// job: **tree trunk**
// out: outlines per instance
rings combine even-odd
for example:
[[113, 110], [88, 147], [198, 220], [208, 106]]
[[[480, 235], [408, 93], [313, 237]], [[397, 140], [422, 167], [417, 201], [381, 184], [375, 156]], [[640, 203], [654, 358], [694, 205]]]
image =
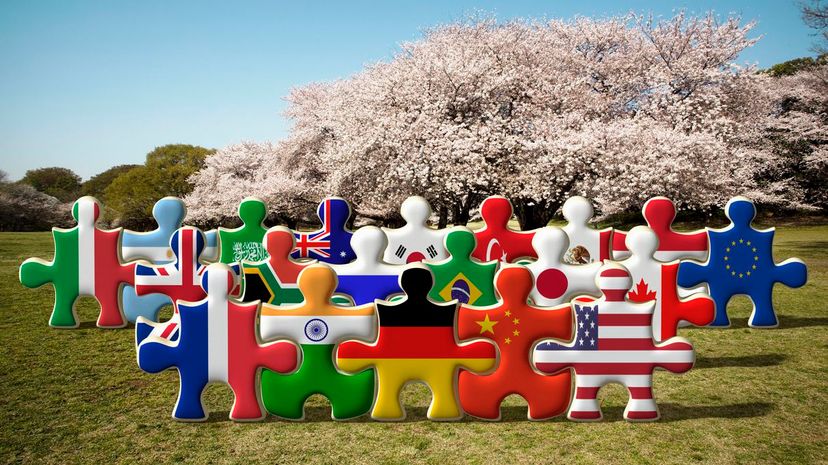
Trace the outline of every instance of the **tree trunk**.
[[448, 222], [448, 209], [445, 205], [441, 205], [439, 209], [438, 229], [442, 229], [447, 227]]
[[521, 230], [526, 231], [539, 228], [546, 226], [554, 214], [560, 206], [560, 202], [548, 203], [539, 203], [529, 199], [519, 199], [514, 202], [514, 211], [520, 225]]

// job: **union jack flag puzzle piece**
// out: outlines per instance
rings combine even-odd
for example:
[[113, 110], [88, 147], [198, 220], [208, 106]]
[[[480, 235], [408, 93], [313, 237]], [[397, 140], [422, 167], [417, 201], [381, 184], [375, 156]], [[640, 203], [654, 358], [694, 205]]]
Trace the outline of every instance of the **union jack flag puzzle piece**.
[[175, 302], [181, 322], [154, 323], [139, 316], [136, 326], [136, 348], [138, 365], [144, 372], [157, 373], [170, 368], [177, 368], [180, 379], [179, 395], [172, 415], [176, 420], [201, 421], [208, 417], [202, 401], [202, 394], [207, 385], [215, 382], [229, 384], [235, 397], [229, 418], [239, 421], [261, 420], [266, 413], [262, 405], [259, 372], [263, 367], [283, 374], [295, 370], [298, 363], [298, 351], [296, 345], [285, 340], [261, 344], [256, 323], [259, 310], [259, 303], [242, 303], [229, 296], [238, 283], [236, 273], [226, 265], [219, 263], [209, 265], [202, 277], [202, 284], [207, 297], [199, 302]]
[[653, 371], [658, 367], [676, 373], [690, 371], [695, 361], [695, 353], [690, 342], [680, 337], [671, 338], [658, 345], [653, 341], [652, 320], [655, 302], [634, 303], [625, 299], [633, 284], [629, 272], [621, 265], [607, 261], [600, 270], [596, 281], [604, 296], [592, 302], [573, 302], [576, 319], [576, 336], [570, 344], [564, 345], [554, 342], [546, 342], [536, 345], [533, 360], [540, 372], [553, 374], [568, 368], [575, 369], [575, 395], [568, 412], [569, 420], [596, 421], [603, 418], [597, 395], [601, 387], [614, 381], [627, 387], [630, 395], [624, 414], [625, 420], [636, 421], [657, 420], [660, 414], [652, 392]]
[[531, 364], [531, 357], [534, 346], [541, 339], [554, 338], [569, 341], [572, 335], [572, 311], [569, 304], [548, 308], [537, 308], [526, 303], [533, 284], [532, 274], [523, 266], [507, 266], [499, 271], [496, 277], [496, 288], [502, 300], [493, 306], [485, 307], [460, 306], [457, 326], [459, 339], [464, 340], [479, 338], [489, 339], [497, 345], [499, 355], [496, 370], [487, 374], [476, 374], [462, 369], [459, 376], [459, 395], [461, 406], [466, 413], [481, 418], [492, 420], [500, 420], [500, 405], [509, 394], [520, 394], [529, 404], [528, 418], [534, 420], [550, 418], [563, 413], [569, 404], [571, 393], [571, 373], [565, 372], [554, 375], [539, 374]]
[[597, 230], [589, 226], [589, 222], [595, 213], [590, 200], [580, 196], [572, 196], [564, 204], [561, 210], [563, 217], [567, 220], [567, 224], [562, 228], [569, 239], [569, 246], [565, 251], [563, 262], [568, 264], [577, 265], [601, 262], [612, 257], [610, 249], [613, 229], [609, 228]]
[[492, 305], [497, 302], [493, 284], [498, 261], [480, 262], [471, 256], [476, 245], [474, 234], [466, 227], [454, 227], [447, 234], [445, 238], [445, 246], [451, 256], [447, 260], [433, 263], [427, 262], [426, 265], [434, 275], [434, 284], [429, 294], [430, 298], [438, 302], [446, 302], [457, 300], [462, 304], [466, 304], [479, 306]]
[[423, 381], [431, 389], [433, 396], [427, 415], [430, 420], [448, 420], [461, 418], [462, 414], [456, 395], [458, 367], [474, 372], [484, 372], [493, 368], [496, 361], [496, 347], [488, 341], [476, 341], [458, 344], [455, 337], [454, 325], [458, 306], [456, 300], [449, 303], [436, 303], [427, 297], [434, 283], [432, 273], [422, 265], [412, 265], [400, 275], [400, 285], [407, 297], [393, 303], [377, 301], [376, 305], [379, 321], [377, 341], [373, 344], [356, 341], [346, 341], [340, 344], [336, 353], [336, 365], [345, 372], [354, 373], [373, 366], [377, 374], [378, 386], [371, 418], [380, 420], [401, 420], [406, 416], [400, 401], [401, 390], [409, 381]]
[[78, 225], [70, 229], [53, 228], [52, 232], [56, 255], [50, 263], [38, 258], [29, 258], [22, 263], [19, 270], [19, 280], [25, 287], [34, 288], [51, 282], [55, 290], [55, 301], [48, 325], [57, 328], [75, 328], [79, 326], [75, 303], [79, 296], [93, 296], [100, 303], [101, 311], [97, 320], [97, 326], [103, 328], [118, 328], [126, 326], [127, 322], [123, 312], [120, 290], [123, 285], [133, 283], [135, 263], [123, 263], [120, 254], [122, 229], [104, 230], [95, 227], [101, 212], [101, 205], [93, 196], [80, 197], [73, 205], [72, 214]]
[[751, 224], [756, 215], [756, 209], [752, 201], [743, 197], [734, 197], [727, 204], [724, 211], [732, 224], [722, 229], [707, 228], [710, 247], [709, 257], [704, 264], [683, 260], [678, 269], [678, 285], [690, 287], [706, 282], [716, 306], [716, 316], [711, 326], [728, 327], [730, 323], [727, 313], [727, 304], [733, 295], [747, 295], [754, 304], [748, 323], [750, 327], [778, 327], [778, 320], [773, 305], [772, 296], [775, 283], [781, 283], [793, 288], [802, 287], [807, 281], [807, 269], [805, 263], [796, 257], [775, 264], [772, 253], [773, 241], [775, 229], [757, 230]]
[[[186, 214], [186, 208], [183, 201], [176, 197], [165, 197], [156, 202], [153, 208], [152, 214], [158, 225], [155, 230], [147, 232], [139, 232], [124, 230], [121, 251], [125, 261], [144, 260], [156, 265], [170, 263], [175, 257], [170, 244], [171, 237], [181, 225]], [[127, 285], [123, 288], [122, 300], [124, 312], [128, 321], [134, 323], [139, 315], [157, 322], [159, 312], [164, 306], [172, 304], [172, 300], [164, 294], [149, 294], [141, 296], [137, 295], [133, 286]], [[217, 244], [216, 231], [206, 232], [206, 241], [207, 245], [202, 257], [215, 255]]]
[[473, 232], [474, 233], [477, 244], [472, 256], [481, 261], [497, 260], [509, 263], [522, 258], [536, 258], [537, 256], [532, 244], [535, 231], [522, 232], [513, 230], [507, 225], [513, 214], [513, 206], [507, 198], [500, 196], [490, 196], [483, 201], [480, 208], [480, 213], [484, 223], [484, 227]]
[[302, 352], [302, 360], [297, 372], [290, 374], [280, 374], [266, 369], [262, 375], [262, 391], [265, 408], [272, 414], [285, 418], [298, 420], [304, 418], [304, 404], [311, 395], [320, 394], [328, 398], [332, 406], [332, 418], [338, 420], [351, 418], [365, 414], [370, 410], [374, 399], [374, 372], [370, 369], [353, 374], [346, 374], [338, 371], [333, 361], [336, 344], [343, 340], [363, 339], [370, 342], [376, 338], [376, 322], [374, 302], [356, 307], [345, 307], [334, 305], [331, 300], [338, 281], [336, 275], [328, 265], [316, 264], [304, 269], [299, 275], [298, 286], [305, 298], [302, 304], [291, 306], [279, 306], [263, 305], [261, 313], [261, 331], [264, 338], [282, 336], [299, 342]]
[[257, 300], [270, 304], [277, 305], [303, 302], [303, 297], [298, 285], [298, 276], [304, 269], [316, 261], [300, 261], [292, 259], [291, 254], [295, 246], [295, 238], [291, 230], [282, 226], [276, 226], [269, 229], [264, 237], [263, 243], [268, 259], [256, 262], [243, 262], [244, 277], [245, 285], [243, 301], [250, 302]]
[[569, 302], [575, 296], [585, 294], [599, 295], [595, 279], [601, 264], [596, 262], [584, 264], [569, 264], [564, 261], [564, 257], [569, 247], [569, 240], [567, 235], [560, 227], [548, 226], [538, 230], [534, 236], [532, 244], [537, 252], [538, 258], [535, 262], [526, 265], [534, 278], [534, 284], [530, 294], [532, 301], [538, 306], [554, 306]]
[[351, 244], [356, 256], [355, 261], [341, 265], [331, 265], [338, 278], [336, 292], [349, 296], [355, 306], [371, 303], [376, 299], [385, 299], [394, 294], [403, 292], [399, 286], [399, 276], [404, 269], [404, 265], [391, 265], [384, 262], [382, 256], [387, 244], [386, 236], [379, 228], [371, 226], [363, 226], [352, 235]]
[[425, 198], [418, 196], [411, 196], [402, 203], [400, 210], [401, 216], [407, 222], [403, 227], [395, 229], [383, 228], [388, 240], [388, 244], [383, 259], [390, 264], [404, 264], [422, 261], [439, 261], [450, 257], [444, 245], [445, 229], [434, 230], [428, 227], [427, 222], [432, 213], [431, 207]]
[[350, 242], [353, 232], [345, 227], [351, 215], [351, 208], [347, 201], [339, 197], [327, 197], [318, 205], [317, 214], [322, 223], [322, 229], [311, 232], [303, 232], [295, 231], [296, 241], [296, 248], [292, 256], [296, 258], [309, 258], [316, 259], [322, 262], [334, 264], [342, 264], [351, 262], [355, 257]]

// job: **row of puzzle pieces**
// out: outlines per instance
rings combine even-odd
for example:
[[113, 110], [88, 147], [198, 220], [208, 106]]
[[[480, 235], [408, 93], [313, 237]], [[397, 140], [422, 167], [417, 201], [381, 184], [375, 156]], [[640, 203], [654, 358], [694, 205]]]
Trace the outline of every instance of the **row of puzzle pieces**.
[[[437, 231], [426, 226], [432, 210], [425, 199], [413, 196], [404, 202], [400, 211], [407, 224], [399, 229], [362, 228], [355, 233], [345, 227], [352, 213], [346, 200], [332, 196], [321, 201], [317, 211], [323, 227], [318, 231], [300, 232], [281, 227], [268, 229], [262, 224], [268, 212], [263, 201], [248, 197], [238, 206], [242, 227], [209, 231], [204, 235], [191, 228], [180, 228], [186, 212], [182, 200], [170, 197], [159, 200], [152, 211], [159, 228], [147, 233], [98, 229], [95, 225], [102, 207], [93, 197], [82, 197], [72, 208], [79, 226], [66, 230], [54, 228], [55, 254], [52, 263], [37, 259], [26, 260], [20, 268], [20, 282], [31, 288], [51, 282], [55, 288], [55, 303], [50, 321], [53, 327], [77, 327], [74, 303], [82, 295], [94, 296], [101, 305], [99, 327], [122, 327], [142, 316], [156, 321], [159, 310], [177, 299], [193, 301], [204, 297], [197, 278], [209, 260], [245, 264], [245, 278], [238, 291], [249, 301], [259, 299], [268, 303], [297, 302], [296, 276], [309, 261], [296, 262], [293, 258], [318, 260], [334, 265], [339, 278], [339, 292], [356, 305], [399, 292], [396, 282], [403, 264], [425, 260], [435, 274], [435, 285], [430, 297], [481, 306], [496, 302], [492, 279], [497, 265], [491, 261], [527, 263], [536, 281], [530, 296], [537, 305], [551, 306], [566, 302], [577, 293], [597, 293], [593, 279], [602, 260], [621, 260], [631, 271], [637, 287], [632, 298], [645, 299], [664, 288], [697, 286], [705, 283], [717, 306], [713, 326], [728, 326], [727, 303], [733, 295], [747, 294], [755, 305], [748, 324], [755, 327], [775, 327], [777, 323], [771, 294], [776, 281], [795, 288], [806, 283], [806, 265], [796, 258], [775, 264], [771, 255], [774, 229], [759, 231], [751, 223], [757, 210], [748, 199], [734, 197], [724, 209], [732, 225], [720, 230], [710, 229], [686, 233], [672, 230], [676, 209], [670, 200], [659, 196], [644, 203], [643, 216], [649, 229], [632, 242], [625, 232], [611, 229], [597, 230], [587, 226], [594, 213], [588, 199], [572, 196], [561, 209], [568, 224], [562, 228], [546, 227], [531, 231], [514, 231], [508, 225], [513, 209], [506, 197], [487, 197], [479, 210], [486, 226], [473, 232], [461, 226]], [[155, 266], [142, 265], [134, 260], [147, 260]], [[676, 296], [689, 294], [681, 288]]]

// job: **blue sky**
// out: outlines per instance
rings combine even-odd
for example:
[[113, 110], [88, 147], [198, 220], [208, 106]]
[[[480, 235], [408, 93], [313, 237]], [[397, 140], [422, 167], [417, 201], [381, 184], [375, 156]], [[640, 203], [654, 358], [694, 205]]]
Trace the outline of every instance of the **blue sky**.
[[55, 1], [3, 0], [0, 10], [0, 165], [15, 180], [28, 169], [46, 166], [66, 166], [86, 178], [119, 163], [142, 163], [146, 153], [159, 144], [182, 143], [219, 147], [243, 140], [274, 140], [286, 135], [290, 123], [281, 116], [290, 87], [348, 76], [366, 64], [393, 56], [399, 42], [418, 38], [424, 28], [459, 19], [479, 9], [504, 20], [517, 17], [571, 18], [576, 15], [601, 17], [633, 11], [670, 16], [679, 8], [700, 14], [711, 9], [722, 15], [734, 13], [759, 22], [754, 34], [764, 37], [738, 60], [765, 66], [796, 57], [812, 55], [813, 33], [802, 24], [796, 1], [537, 1], [308, 2], [87, 1]]

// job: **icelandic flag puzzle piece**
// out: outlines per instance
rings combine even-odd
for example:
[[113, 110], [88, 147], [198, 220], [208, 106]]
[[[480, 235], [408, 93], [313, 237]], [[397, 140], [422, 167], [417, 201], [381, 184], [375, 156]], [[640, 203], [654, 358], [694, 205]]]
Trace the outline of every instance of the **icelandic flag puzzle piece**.
[[364, 226], [354, 233], [351, 240], [351, 245], [355, 253], [356, 259], [351, 263], [340, 265], [331, 265], [338, 278], [337, 293], [344, 294], [350, 297], [355, 305], [371, 303], [376, 299], [388, 299], [391, 295], [403, 292], [398, 284], [399, 276], [404, 269], [404, 265], [391, 265], [384, 262], [382, 258], [383, 252], [386, 248], [386, 236], [380, 229], [372, 226]]
[[427, 297], [433, 283], [432, 273], [421, 265], [412, 265], [400, 276], [400, 285], [407, 297], [394, 302], [376, 302], [379, 324], [377, 340], [372, 344], [356, 341], [346, 341], [340, 344], [336, 353], [336, 364], [342, 371], [353, 373], [374, 366], [379, 384], [371, 418], [383, 420], [401, 420], [406, 416], [400, 400], [401, 390], [406, 383], [419, 380], [425, 382], [434, 395], [426, 417], [433, 420], [448, 420], [461, 418], [462, 413], [457, 400], [457, 372], [460, 367], [475, 372], [483, 372], [491, 369], [496, 363], [496, 349], [489, 341], [476, 341], [460, 344], [456, 342], [454, 325], [457, 309], [457, 302], [437, 304]]
[[622, 384], [628, 389], [630, 397], [624, 413], [625, 420], [655, 420], [660, 417], [652, 390], [653, 370], [659, 367], [675, 373], [688, 372], [693, 366], [695, 359], [693, 347], [686, 339], [679, 337], [670, 338], [660, 345], [653, 342], [652, 319], [655, 302], [635, 303], [625, 299], [632, 286], [630, 273], [621, 265], [607, 261], [599, 271], [597, 283], [604, 296], [592, 302], [573, 302], [576, 318], [576, 332], [574, 340], [567, 345], [551, 342], [537, 344], [532, 360], [541, 372], [553, 374], [568, 368], [575, 369], [575, 397], [570, 406], [568, 416], [570, 420], [593, 421], [599, 420], [603, 417], [597, 397], [600, 387], [611, 382]]
[[402, 204], [400, 211], [402, 217], [406, 222], [405, 226], [397, 229], [383, 228], [388, 240], [388, 244], [383, 258], [387, 263], [398, 265], [422, 261], [439, 261], [450, 257], [444, 245], [445, 229], [434, 230], [428, 227], [427, 222], [432, 213], [432, 209], [425, 198], [418, 196], [413, 196], [406, 199]]
[[318, 205], [317, 214], [322, 223], [322, 229], [311, 232], [294, 232], [296, 239], [296, 248], [292, 256], [296, 258], [309, 258], [332, 264], [342, 264], [351, 262], [355, 257], [350, 242], [353, 232], [345, 227], [351, 215], [351, 208], [347, 201], [338, 197], [327, 197]]
[[119, 328], [128, 324], [123, 312], [120, 292], [122, 285], [133, 283], [135, 263], [123, 263], [120, 256], [121, 229], [103, 230], [96, 227], [101, 211], [100, 203], [94, 197], [86, 196], [74, 202], [72, 214], [78, 225], [70, 229], [52, 228], [55, 251], [54, 258], [50, 263], [38, 258], [29, 258], [22, 263], [19, 270], [19, 280], [25, 287], [34, 288], [51, 282], [55, 290], [55, 299], [49, 325], [58, 328], [74, 328], [80, 326], [74, 305], [79, 296], [93, 296], [99, 302], [101, 310], [97, 322], [99, 328]]
[[528, 402], [528, 418], [535, 420], [550, 418], [563, 413], [569, 405], [571, 393], [571, 377], [567, 371], [554, 375], [545, 375], [534, 370], [531, 361], [532, 349], [539, 340], [553, 338], [569, 341], [572, 335], [572, 311], [569, 304], [548, 308], [538, 308], [527, 304], [527, 299], [532, 287], [532, 276], [525, 267], [509, 266], [500, 270], [496, 277], [496, 288], [502, 299], [497, 304], [487, 307], [460, 306], [457, 326], [459, 340], [482, 338], [491, 340], [497, 345], [499, 354], [496, 369], [491, 373], [477, 374], [462, 369], [459, 376], [459, 395], [461, 406], [466, 413], [480, 418], [495, 420], [500, 419], [500, 405], [507, 396], [517, 393]]
[[355, 374], [346, 374], [338, 371], [333, 361], [335, 346], [343, 340], [362, 339], [370, 341], [375, 339], [376, 329], [375, 307], [373, 303], [355, 307], [343, 307], [332, 304], [331, 298], [337, 285], [335, 273], [327, 265], [315, 264], [304, 269], [299, 276], [298, 285], [305, 298], [301, 304], [281, 307], [266, 305], [262, 307], [261, 330], [264, 338], [282, 336], [299, 342], [302, 352], [301, 364], [296, 372], [291, 374], [280, 374], [266, 370], [262, 375], [262, 388], [264, 405], [271, 414], [290, 419], [302, 419], [304, 415], [304, 404], [311, 395], [321, 394], [331, 402], [333, 419], [348, 419], [368, 413], [374, 401], [374, 371], [369, 369]]
[[562, 208], [562, 214], [567, 221], [566, 225], [562, 228], [568, 237], [569, 241], [569, 246], [565, 252], [563, 261], [568, 264], [577, 265], [593, 263], [599, 263], [606, 259], [610, 259], [610, 247], [612, 235], [612, 228], [598, 230], [591, 228], [588, 224], [594, 213], [593, 206], [589, 200], [580, 196], [574, 196], [566, 200]]
[[277, 305], [289, 303], [302, 303], [303, 297], [298, 285], [298, 277], [300, 272], [315, 261], [298, 261], [290, 257], [295, 245], [295, 238], [291, 230], [282, 226], [276, 226], [269, 229], [265, 235], [263, 242], [268, 258], [258, 262], [243, 262], [245, 286], [243, 300], [247, 302], [258, 300], [264, 303]]
[[509, 263], [522, 258], [536, 258], [536, 253], [532, 245], [532, 240], [536, 231], [525, 232], [512, 230], [508, 225], [513, 213], [513, 206], [507, 198], [500, 196], [490, 196], [483, 201], [480, 208], [481, 215], [484, 222], [484, 227], [474, 232], [477, 244], [472, 256], [481, 261], [497, 260]]
[[476, 245], [474, 235], [467, 227], [454, 227], [447, 234], [445, 240], [445, 246], [451, 256], [447, 260], [425, 264], [432, 271], [434, 278], [434, 284], [429, 294], [430, 298], [438, 302], [448, 302], [457, 299], [459, 303], [480, 306], [491, 305], [497, 302], [493, 283], [498, 261], [480, 262], [470, 256]]
[[577, 265], [573, 265], [565, 262], [564, 257], [569, 249], [569, 240], [567, 235], [560, 227], [548, 226], [537, 231], [533, 239], [533, 246], [537, 252], [538, 259], [526, 266], [534, 278], [534, 284], [530, 294], [532, 301], [538, 306], [554, 306], [569, 302], [573, 297], [585, 294], [598, 295], [599, 291], [596, 284], [595, 278], [601, 264], [597, 262]]
[[776, 282], [795, 288], [803, 286], [807, 280], [807, 267], [800, 259], [792, 258], [776, 265], [772, 253], [775, 229], [757, 230], [751, 224], [757, 212], [753, 202], [743, 197], [735, 197], [726, 204], [725, 213], [732, 224], [722, 229], [708, 229], [710, 252], [705, 264], [686, 260], [679, 265], [678, 284], [685, 287], [691, 287], [706, 282], [716, 306], [716, 317], [711, 325], [725, 327], [731, 325], [727, 313], [727, 304], [733, 295], [747, 295], [754, 305], [748, 323], [752, 327], [777, 327], [778, 323], [772, 300], [773, 288]]
[[199, 421], [208, 418], [202, 399], [202, 394], [207, 385], [214, 382], [225, 383], [231, 387], [235, 400], [230, 413], [230, 418], [237, 421], [258, 420], [264, 418], [258, 372], [262, 368], [284, 373], [294, 370], [298, 363], [298, 349], [292, 342], [280, 341], [261, 344], [256, 325], [259, 303], [242, 303], [234, 300], [229, 294], [237, 285], [237, 275], [232, 269], [221, 263], [208, 265], [202, 279], [206, 298], [197, 302], [176, 302], [178, 320], [162, 323], [154, 323], [139, 316], [136, 326], [136, 348], [139, 368], [149, 373], [157, 373], [170, 368], [177, 368], [180, 379], [179, 395], [173, 413], [173, 418], [186, 421]]

